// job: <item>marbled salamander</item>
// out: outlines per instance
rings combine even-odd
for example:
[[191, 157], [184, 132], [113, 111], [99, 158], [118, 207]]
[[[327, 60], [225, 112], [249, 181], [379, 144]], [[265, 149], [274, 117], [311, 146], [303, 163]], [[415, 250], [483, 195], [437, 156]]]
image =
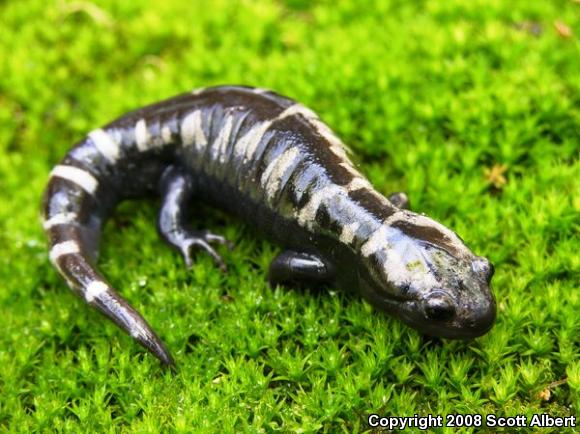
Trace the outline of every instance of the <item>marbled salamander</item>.
[[402, 192], [385, 199], [350, 162], [344, 145], [314, 112], [290, 99], [267, 90], [238, 86], [222, 86], [198, 90], [134, 111], [93, 132], [75, 146], [52, 171], [44, 199], [44, 226], [50, 241], [50, 260], [72, 288], [167, 365], [173, 365], [173, 358], [148, 324], [107, 282], [95, 266], [102, 224], [119, 201], [157, 192], [163, 197], [157, 228], [166, 242], [181, 252], [190, 267], [194, 249], [206, 250], [223, 269], [225, 265], [212, 244], [228, 244], [222, 236], [188, 227], [188, 208], [193, 200], [204, 201], [239, 216], [286, 249], [270, 264], [269, 283], [317, 285], [325, 283], [360, 292], [371, 304], [427, 334], [451, 338], [472, 338], [486, 333], [495, 321], [496, 307], [489, 285], [494, 269], [488, 260], [474, 255], [454, 232], [425, 216], [408, 211], [406, 197]]

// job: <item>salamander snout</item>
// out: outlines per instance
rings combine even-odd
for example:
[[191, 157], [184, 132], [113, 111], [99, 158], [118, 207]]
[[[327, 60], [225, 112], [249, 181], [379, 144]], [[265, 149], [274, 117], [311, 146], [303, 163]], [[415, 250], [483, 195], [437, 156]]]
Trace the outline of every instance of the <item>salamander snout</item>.
[[427, 297], [423, 302], [423, 309], [427, 318], [431, 320], [441, 322], [448, 321], [454, 318], [456, 311], [455, 305], [452, 299], [446, 294], [442, 292], [436, 292]]
[[484, 303], [482, 303], [476, 308], [474, 308], [469, 320], [469, 326], [471, 326], [472, 336], [475, 337], [479, 336], [487, 332], [491, 328], [495, 321], [496, 317], [496, 306], [495, 299], [492, 297]]
[[419, 301], [414, 325], [426, 334], [455, 339], [460, 338], [474, 338], [482, 335], [488, 331], [494, 323], [496, 315], [496, 305], [492, 293], [473, 296], [473, 294], [453, 293], [437, 289]]

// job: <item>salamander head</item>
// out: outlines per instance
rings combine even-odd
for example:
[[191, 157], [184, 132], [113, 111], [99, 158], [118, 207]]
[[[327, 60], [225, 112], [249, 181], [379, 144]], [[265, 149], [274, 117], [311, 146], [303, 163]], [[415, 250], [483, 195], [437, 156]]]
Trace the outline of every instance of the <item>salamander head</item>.
[[359, 269], [359, 279], [364, 295], [375, 307], [393, 314], [412, 327], [426, 334], [448, 338], [472, 338], [485, 334], [493, 325], [496, 314], [495, 300], [490, 288], [493, 266], [487, 259], [473, 254], [455, 233], [430, 218], [407, 211], [402, 211], [404, 217], [388, 225], [383, 225], [362, 247], [362, 259]]

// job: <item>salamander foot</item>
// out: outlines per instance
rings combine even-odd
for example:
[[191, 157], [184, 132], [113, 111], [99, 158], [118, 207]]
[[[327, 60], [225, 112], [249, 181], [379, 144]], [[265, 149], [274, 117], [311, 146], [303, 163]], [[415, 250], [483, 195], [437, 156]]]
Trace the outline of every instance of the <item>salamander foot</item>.
[[223, 272], [227, 272], [227, 267], [222, 257], [212, 246], [212, 244], [225, 245], [231, 250], [233, 248], [233, 244], [222, 236], [205, 231], [193, 231], [188, 233], [176, 240], [177, 245], [176, 246], [184, 258], [187, 267], [190, 268], [193, 266], [193, 258], [196, 250], [203, 250], [208, 253]]
[[280, 253], [270, 264], [268, 280], [271, 287], [275, 287], [276, 285], [301, 284], [305, 286], [316, 286], [330, 282], [333, 276], [333, 272], [323, 261], [323, 260], [312, 254], [288, 250]]
[[388, 198], [391, 203], [397, 207], [401, 209], [409, 209], [410, 207], [410, 202], [408, 196], [403, 192], [397, 192], [392, 194], [388, 197]]
[[164, 240], [171, 246], [181, 252], [188, 268], [192, 268], [194, 251], [203, 250], [210, 254], [221, 270], [225, 272], [227, 268], [222, 258], [211, 245], [219, 244], [228, 246], [231, 250], [233, 244], [221, 236], [205, 230], [192, 230], [188, 225], [190, 204], [195, 192], [195, 184], [192, 178], [183, 170], [178, 167], [171, 166], [166, 169], [161, 179], [160, 188], [162, 196], [162, 204], [158, 219], [158, 230]]

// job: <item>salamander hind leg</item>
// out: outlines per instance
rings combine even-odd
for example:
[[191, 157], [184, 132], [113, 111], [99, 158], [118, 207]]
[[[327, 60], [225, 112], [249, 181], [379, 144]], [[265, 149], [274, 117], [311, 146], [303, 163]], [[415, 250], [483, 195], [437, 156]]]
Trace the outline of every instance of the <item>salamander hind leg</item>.
[[408, 196], [403, 192], [398, 192], [391, 194], [388, 199], [394, 205], [399, 208], [408, 210], [410, 207], [410, 202]]
[[332, 271], [329, 266], [316, 256], [311, 254], [287, 250], [282, 252], [274, 259], [270, 265], [268, 278], [270, 286], [299, 284], [312, 287], [330, 282], [333, 276]]
[[217, 253], [212, 244], [226, 245], [231, 248], [232, 244], [222, 236], [203, 230], [192, 230], [188, 224], [190, 204], [195, 192], [195, 184], [192, 178], [181, 169], [171, 165], [164, 173], [160, 182], [160, 188], [162, 195], [162, 204], [158, 220], [158, 230], [163, 239], [171, 246], [181, 253], [188, 267], [193, 266], [193, 255], [195, 250], [203, 250], [210, 254], [222, 271], [226, 271], [227, 267], [221, 256]]

